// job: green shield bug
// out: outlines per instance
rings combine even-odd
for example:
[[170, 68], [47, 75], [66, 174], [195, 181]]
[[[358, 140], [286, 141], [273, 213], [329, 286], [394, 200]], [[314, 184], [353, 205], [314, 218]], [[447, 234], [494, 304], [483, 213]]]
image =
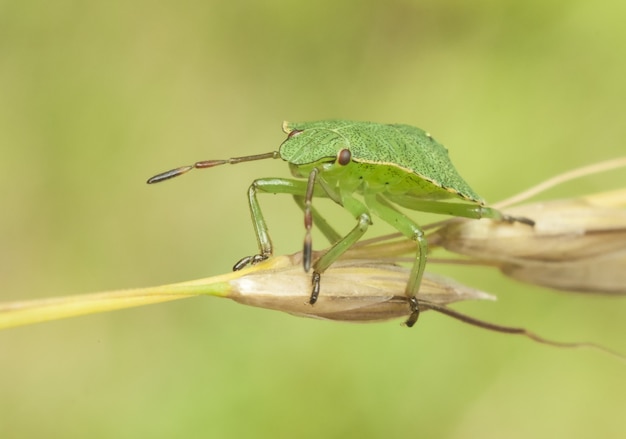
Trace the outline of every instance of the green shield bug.
[[[360, 239], [371, 224], [374, 215], [387, 222], [418, 245], [406, 292], [412, 313], [405, 324], [412, 327], [419, 314], [419, 304], [416, 297], [426, 264], [427, 242], [419, 225], [395, 207], [395, 205], [414, 210], [468, 218], [488, 218], [505, 221], [519, 221], [533, 226], [533, 222], [527, 219], [509, 217], [490, 207], [486, 207], [484, 202], [459, 175], [449, 159], [447, 150], [425, 131], [408, 125], [332, 120], [301, 123], [283, 123], [283, 130], [288, 136], [276, 152], [218, 160], [202, 161], [159, 174], [147, 180], [150, 185], [185, 173], [190, 170], [271, 158], [280, 158], [287, 162], [294, 177], [305, 179], [265, 178], [254, 180], [248, 191], [248, 200], [260, 254], [243, 258], [235, 264], [234, 271], [271, 257], [273, 249], [267, 226], [257, 199], [257, 192], [291, 194], [304, 212], [306, 230], [303, 253], [303, 264], [306, 272], [313, 268], [310, 304], [314, 304], [319, 297], [321, 274], [346, 251]], [[327, 197], [342, 206], [358, 220], [356, 226], [343, 237], [333, 230], [312, 206], [313, 197]], [[318, 260], [312, 261], [311, 229], [314, 223], [333, 245]]]

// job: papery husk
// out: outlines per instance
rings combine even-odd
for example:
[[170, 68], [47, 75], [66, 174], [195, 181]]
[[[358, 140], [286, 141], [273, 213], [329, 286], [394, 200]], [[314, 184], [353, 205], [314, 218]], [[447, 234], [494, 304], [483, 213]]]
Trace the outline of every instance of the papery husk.
[[626, 197], [626, 190], [584, 197], [527, 204], [508, 209], [506, 213], [513, 216], [529, 218], [536, 222], [534, 227], [519, 223], [510, 223], [488, 220], [455, 222], [438, 229], [430, 238], [433, 244], [497, 267], [505, 274], [518, 280], [561, 290], [613, 294], [626, 294], [626, 209], [621, 207]]
[[[226, 297], [246, 305], [281, 311], [300, 316], [340, 321], [357, 322], [369, 322], [389, 320], [408, 316], [412, 313], [405, 292], [410, 270], [406, 267], [379, 260], [338, 260], [321, 276], [321, 287], [319, 299], [313, 306], [309, 304], [311, 289], [311, 274], [303, 271], [301, 263], [301, 253], [289, 257], [283, 256], [271, 259], [271, 265], [260, 264], [243, 275], [230, 281], [231, 290]], [[417, 300], [439, 305], [445, 305], [459, 301], [475, 299], [494, 300], [495, 297], [481, 291], [468, 287], [441, 276], [425, 273], [417, 296]]]

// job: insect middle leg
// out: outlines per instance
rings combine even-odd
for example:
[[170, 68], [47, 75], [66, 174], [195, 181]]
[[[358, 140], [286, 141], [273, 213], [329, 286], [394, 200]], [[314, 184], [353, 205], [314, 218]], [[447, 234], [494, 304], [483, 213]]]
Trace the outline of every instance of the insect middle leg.
[[313, 265], [312, 291], [309, 303], [314, 304], [317, 300], [319, 295], [321, 274], [344, 253], [356, 243], [363, 235], [371, 224], [371, 217], [367, 208], [364, 204], [349, 194], [341, 194], [341, 205], [357, 218], [357, 225], [346, 235], [342, 238], [337, 240]]

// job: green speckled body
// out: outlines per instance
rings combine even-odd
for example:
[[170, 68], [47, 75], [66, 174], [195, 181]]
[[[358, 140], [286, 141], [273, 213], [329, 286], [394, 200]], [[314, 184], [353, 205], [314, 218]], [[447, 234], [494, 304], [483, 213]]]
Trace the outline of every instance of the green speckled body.
[[[297, 132], [282, 143], [279, 151], [281, 158], [290, 163], [293, 174], [302, 178], [314, 167], [322, 167], [319, 177], [332, 185], [341, 185], [342, 189], [361, 192], [365, 189], [383, 193], [395, 202], [408, 207], [411, 199], [434, 200], [457, 197], [482, 205], [483, 201], [460, 176], [449, 159], [447, 149], [426, 132], [418, 128], [407, 125], [335, 120], [300, 123], [283, 123], [283, 130], [288, 134]], [[353, 157], [348, 166], [336, 165], [337, 153], [347, 148]]]

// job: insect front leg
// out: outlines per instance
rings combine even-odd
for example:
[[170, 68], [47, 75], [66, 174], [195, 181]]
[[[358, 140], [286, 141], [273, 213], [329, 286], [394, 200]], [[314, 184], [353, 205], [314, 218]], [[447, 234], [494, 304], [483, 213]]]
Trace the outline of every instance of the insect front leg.
[[408, 283], [406, 289], [406, 293], [410, 307], [411, 313], [406, 322], [407, 327], [412, 327], [416, 322], [419, 316], [419, 305], [417, 296], [427, 261], [428, 244], [421, 227], [408, 217], [394, 207], [378, 193], [374, 192], [365, 192], [364, 198], [368, 208], [376, 215], [389, 224], [394, 227], [407, 237], [417, 243], [417, 250], [415, 260], [412, 267]]
[[[267, 224], [265, 220], [259, 203], [257, 197], [258, 192], [277, 194], [290, 194], [296, 196], [304, 196], [306, 189], [306, 182], [299, 180], [276, 178], [256, 179], [251, 185], [248, 190], [247, 196], [254, 229], [259, 249], [259, 254], [244, 257], [234, 265], [233, 270], [236, 271], [241, 269], [248, 265], [255, 264], [272, 256], [273, 252], [273, 247], [269, 233]], [[324, 196], [327, 194], [320, 190], [315, 192], [315, 196]]]

